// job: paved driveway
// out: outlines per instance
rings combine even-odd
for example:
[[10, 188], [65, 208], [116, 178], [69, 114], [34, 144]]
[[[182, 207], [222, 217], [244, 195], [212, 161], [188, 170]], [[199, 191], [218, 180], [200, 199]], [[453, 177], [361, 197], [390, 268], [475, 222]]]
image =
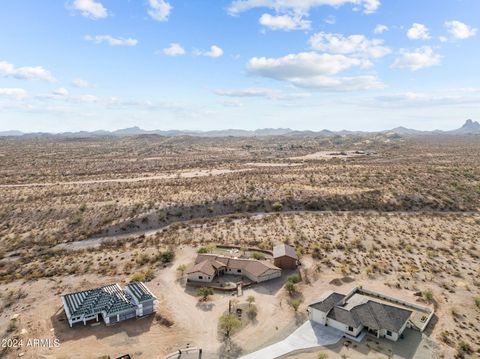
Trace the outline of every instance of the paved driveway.
[[329, 345], [337, 343], [342, 337], [344, 333], [336, 329], [307, 321], [288, 337], [282, 341], [255, 352], [242, 357], [239, 359], [274, 359], [295, 351], [302, 349], [306, 349]]

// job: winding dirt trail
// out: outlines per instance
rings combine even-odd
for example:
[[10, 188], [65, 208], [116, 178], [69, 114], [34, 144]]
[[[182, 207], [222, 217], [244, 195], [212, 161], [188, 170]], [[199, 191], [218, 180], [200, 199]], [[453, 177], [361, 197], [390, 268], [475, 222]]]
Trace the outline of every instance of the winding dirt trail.
[[88, 180], [80, 181], [58, 182], [45, 182], [17, 184], [0, 184], [0, 188], [34, 187], [39, 187], [67, 185], [84, 185], [104, 183], [128, 183], [153, 180], [159, 180], [181, 178], [192, 178], [199, 177], [216, 176], [226, 174], [250, 171], [253, 168], [245, 168], [236, 170], [224, 169], [202, 170], [176, 173], [128, 178], [108, 179]]
[[[66, 250], [73, 251], [99, 247], [104, 242], [116, 241], [119, 240], [138, 237], [142, 235], [147, 236], [154, 235], [180, 222], [184, 223], [188, 223], [201, 220], [206, 220], [227, 218], [236, 214], [218, 214], [220, 215], [210, 217], [196, 218], [189, 220], [173, 222], [165, 226], [146, 230], [140, 230], [122, 234], [89, 238], [84, 240], [64, 243], [59, 244], [52, 248], [55, 250]], [[262, 216], [281, 213], [286, 215], [295, 214], [324, 214], [347, 213], [351, 213], [355, 214], [364, 213], [388, 214], [395, 215], [402, 214], [415, 216], [418, 215], [427, 214], [448, 215], [453, 214], [469, 216], [476, 215], [480, 215], [480, 212], [455, 212], [447, 211], [443, 212], [435, 211], [413, 211], [411, 212], [405, 211], [382, 212], [365, 210], [361, 211], [340, 211], [303, 210], [293, 211], [273, 212], [260, 212], [242, 213], [243, 216], [248, 217]]]

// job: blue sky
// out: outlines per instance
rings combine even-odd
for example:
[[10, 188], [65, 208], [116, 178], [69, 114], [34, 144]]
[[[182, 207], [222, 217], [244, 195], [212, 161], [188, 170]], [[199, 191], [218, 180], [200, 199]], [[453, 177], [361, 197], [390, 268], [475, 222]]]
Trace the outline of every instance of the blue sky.
[[0, 0], [0, 130], [44, 131], [55, 132], [120, 128], [138, 126], [147, 129], [181, 129], [204, 130], [234, 128], [290, 127], [294, 129], [379, 130], [403, 125], [420, 129], [447, 129], [459, 127], [467, 118], [480, 119], [480, 74], [478, 70], [480, 42], [480, 2], [476, 0], [206, 0], [199, 1], [174, 0]]

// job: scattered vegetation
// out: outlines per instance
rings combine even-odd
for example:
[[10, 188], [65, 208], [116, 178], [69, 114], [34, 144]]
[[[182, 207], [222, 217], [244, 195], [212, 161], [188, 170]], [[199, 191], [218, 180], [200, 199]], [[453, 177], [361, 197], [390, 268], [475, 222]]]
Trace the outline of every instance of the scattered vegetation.
[[223, 314], [219, 319], [219, 327], [220, 331], [224, 334], [225, 338], [230, 338], [230, 337], [232, 333], [233, 332], [241, 327], [241, 322], [236, 315], [232, 314]]
[[214, 294], [213, 289], [206, 287], [202, 287], [197, 290], [197, 296], [201, 297], [202, 302], [203, 301], [207, 301], [208, 300], [210, 296]]

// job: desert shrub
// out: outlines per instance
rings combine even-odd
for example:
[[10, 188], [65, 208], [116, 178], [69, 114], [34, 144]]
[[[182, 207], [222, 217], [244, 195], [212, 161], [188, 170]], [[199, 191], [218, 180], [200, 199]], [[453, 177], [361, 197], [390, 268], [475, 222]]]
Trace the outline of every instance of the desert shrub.
[[281, 211], [283, 208], [283, 204], [280, 202], [274, 202], [272, 205], [272, 209], [277, 212]]
[[213, 245], [207, 245], [209, 246], [204, 246], [199, 248], [197, 251], [197, 253], [202, 254], [208, 253], [212, 253], [215, 249], [215, 246]]
[[472, 349], [470, 344], [464, 341], [460, 341], [458, 345], [456, 358], [464, 358], [466, 354], [468, 354], [467, 355], [472, 353]]
[[263, 260], [265, 259], [265, 255], [262, 253], [257, 252], [253, 252], [251, 255], [252, 258], [256, 260]]
[[159, 255], [159, 259], [160, 259], [162, 263], [167, 263], [171, 262], [174, 258], [175, 257], [175, 253], [173, 251], [169, 250], [162, 252]]
[[288, 281], [285, 285], [285, 288], [291, 297], [295, 292], [296, 290], [295, 284], [292, 282]]
[[140, 271], [133, 274], [130, 279], [130, 282], [138, 282], [138, 281], [142, 282], [146, 281], [145, 282], [151, 281], [155, 276], [155, 272], [154, 269], [150, 268], [145, 271]]
[[240, 328], [241, 326], [241, 322], [236, 315], [232, 314], [223, 314], [219, 319], [219, 327], [220, 329], [224, 334], [226, 338], [229, 338], [232, 332]]
[[250, 319], [252, 320], [257, 316], [258, 310], [256, 305], [254, 304], [249, 304], [249, 306], [247, 310], [247, 314]]
[[474, 297], [474, 302], [477, 308], [480, 308], [480, 297], [476, 297], [475, 299]]
[[141, 266], [149, 262], [149, 256], [145, 253], [138, 253], [135, 260], [138, 265]]
[[302, 300], [298, 298], [296, 299], [291, 299], [289, 302], [290, 306], [294, 309], [295, 312], [297, 312], [299, 307], [302, 302]]
[[422, 294], [425, 299], [429, 302], [433, 301], [433, 292], [429, 289], [427, 290], [425, 290]]
[[295, 284], [300, 282], [300, 276], [298, 274], [294, 274], [292, 275], [287, 278], [287, 282], [291, 282], [291, 283]]
[[202, 287], [197, 290], [197, 296], [200, 296], [203, 301], [207, 301], [209, 297], [210, 296], [214, 294], [213, 291], [213, 289], [206, 287]]
[[130, 279], [131, 282], [141, 282], [145, 281], [145, 273], [142, 271], [140, 271], [133, 274]]
[[179, 272], [182, 277], [183, 277], [185, 272], [187, 268], [188, 267], [184, 264], [182, 264], [178, 266], [176, 270], [177, 270], [178, 274]]

